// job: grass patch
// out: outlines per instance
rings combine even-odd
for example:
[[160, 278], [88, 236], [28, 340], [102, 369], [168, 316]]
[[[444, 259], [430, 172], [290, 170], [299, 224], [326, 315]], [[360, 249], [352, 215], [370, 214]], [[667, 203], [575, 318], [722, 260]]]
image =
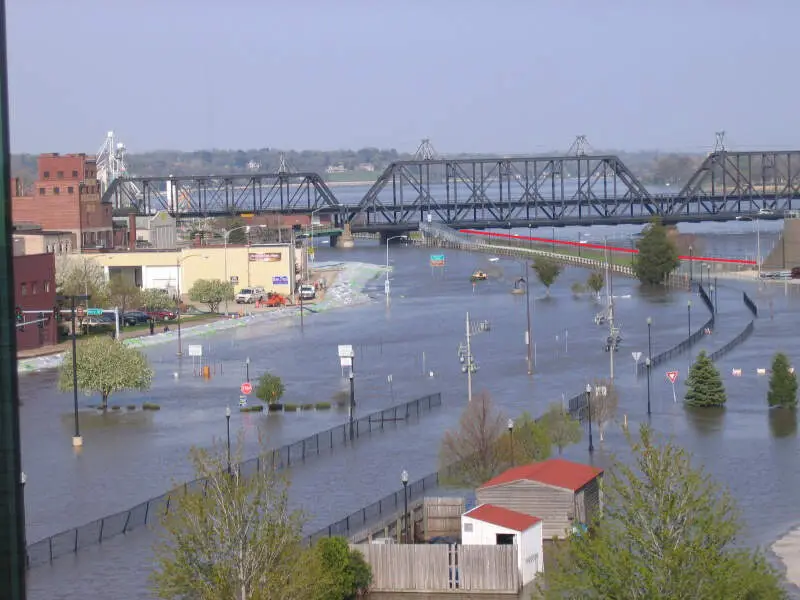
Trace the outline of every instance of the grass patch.
[[285, 412], [296, 412], [298, 409], [298, 405], [292, 404], [284, 404], [283, 407]]
[[239, 411], [245, 413], [256, 412], [263, 412], [264, 408], [264, 406], [260, 404], [255, 405], [240, 407]]
[[142, 405], [142, 410], [146, 410], [157, 411], [161, 408], [159, 404], [148, 402], [144, 402]]
[[317, 403], [313, 406], [318, 410], [327, 410], [331, 408], [331, 403], [329, 402], [319, 402], [321, 403]]

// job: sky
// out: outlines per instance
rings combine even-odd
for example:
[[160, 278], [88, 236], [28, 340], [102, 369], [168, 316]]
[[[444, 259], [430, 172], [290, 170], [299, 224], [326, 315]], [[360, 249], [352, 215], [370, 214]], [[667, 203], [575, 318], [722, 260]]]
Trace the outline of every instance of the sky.
[[438, 152], [515, 153], [566, 150], [577, 135], [586, 135], [592, 149], [698, 151], [712, 149], [716, 131], [724, 130], [731, 150], [798, 148], [798, 70], [800, 2], [791, 0], [404, 0], [397, 2], [354, 0], [6, 0], [7, 13], [12, 152], [96, 152], [111, 129], [132, 153], [160, 149], [175, 150], [277, 148], [285, 150], [378, 147], [413, 152], [426, 137]]

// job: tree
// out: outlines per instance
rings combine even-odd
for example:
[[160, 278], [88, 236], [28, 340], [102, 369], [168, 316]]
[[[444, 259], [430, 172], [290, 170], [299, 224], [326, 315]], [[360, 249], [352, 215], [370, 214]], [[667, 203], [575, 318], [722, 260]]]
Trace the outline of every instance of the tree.
[[775, 353], [772, 364], [767, 400], [769, 407], [797, 408], [797, 401], [798, 383], [795, 373], [790, 371], [790, 365], [788, 357], [783, 353]]
[[[157, 567], [152, 576], [153, 588], [161, 599], [190, 598], [201, 600], [234, 599], [239, 600], [302, 600], [318, 597], [329, 583], [313, 553], [303, 547], [302, 533], [305, 517], [301, 511], [289, 509], [288, 480], [269, 467], [269, 460], [261, 460], [263, 468], [248, 477], [243, 476], [238, 468], [228, 474], [226, 450], [216, 445], [210, 450], [192, 448], [191, 457], [197, 478], [205, 481], [205, 485], [187, 492], [173, 493], [170, 498], [170, 509], [162, 519], [163, 532], [156, 548]], [[241, 458], [242, 438], [240, 438], [236, 455], [236, 464]]]
[[536, 273], [539, 280], [546, 288], [546, 295], [550, 296], [550, 288], [562, 271], [562, 266], [547, 256], [538, 255], [534, 260], [531, 267]]
[[226, 300], [233, 300], [235, 296], [234, 292], [234, 288], [232, 284], [216, 279], [198, 279], [194, 283], [189, 291], [189, 297], [194, 302], [199, 302], [208, 305], [210, 312], [216, 312], [220, 304]]
[[573, 282], [570, 289], [575, 297], [577, 298], [585, 292], [585, 286], [580, 282]]
[[255, 396], [267, 404], [273, 404], [278, 403], [285, 392], [285, 388], [280, 377], [270, 373], [264, 373], [259, 378], [256, 385]]
[[552, 445], [556, 446], [559, 455], [561, 455], [564, 448], [569, 445], [578, 443], [581, 439], [583, 434], [583, 429], [581, 423], [570, 415], [560, 402], [556, 402], [551, 404], [548, 409], [541, 418], [541, 422], [546, 429], [550, 438]]
[[102, 266], [90, 257], [82, 255], [68, 254], [70, 255], [56, 255], [56, 290], [58, 294], [73, 296], [87, 295], [91, 296], [93, 304], [101, 305], [107, 294], [105, 272]]
[[605, 285], [605, 279], [604, 274], [598, 271], [594, 271], [589, 274], [586, 282], [586, 286], [598, 297], [599, 297], [601, 291]]
[[[78, 388], [86, 394], [99, 393], [102, 401], [101, 408], [107, 409], [109, 397], [116, 392], [128, 390], [145, 391], [149, 389], [152, 381], [153, 371], [149, 366], [146, 356], [139, 350], [126, 346], [120, 342], [105, 336], [96, 336], [81, 341], [77, 346], [77, 378]], [[66, 353], [60, 368], [58, 386], [61, 391], [69, 391], [73, 390], [72, 356], [71, 351]]]
[[108, 295], [111, 305], [118, 308], [121, 316], [128, 309], [135, 306], [139, 303], [140, 293], [140, 289], [132, 282], [123, 278], [121, 275], [115, 275], [110, 280], [108, 286]]
[[170, 308], [175, 306], [175, 301], [166, 290], [157, 288], [151, 288], [142, 290], [141, 291], [139, 301], [146, 311], [156, 311]]
[[679, 266], [680, 262], [675, 244], [668, 238], [667, 230], [657, 217], [645, 228], [637, 243], [638, 252], [633, 265], [635, 273], [640, 282], [650, 285], [662, 285], [666, 277]]
[[353, 600], [366, 592], [372, 582], [372, 574], [370, 566], [366, 562], [363, 555], [358, 550], [350, 549], [348, 541], [345, 537], [330, 537], [321, 539], [314, 545], [314, 553], [328, 583], [327, 589], [318, 595], [315, 600]]
[[506, 466], [542, 461], [550, 457], [551, 453], [552, 441], [545, 424], [533, 419], [530, 414], [526, 411], [513, 421], [513, 427], [510, 433], [507, 429], [499, 441], [499, 448]]
[[767, 561], [762, 552], [742, 549], [736, 535], [743, 529], [730, 493], [713, 483], [702, 470], [694, 467], [686, 450], [669, 443], [657, 446], [650, 429], [642, 425], [638, 443], [629, 438], [633, 455], [633, 465], [616, 462], [606, 474], [604, 485], [604, 513], [593, 520], [587, 534], [572, 535], [557, 552], [539, 588], [545, 599], [571, 600], [621, 598], [632, 600], [722, 598], [733, 600], [769, 600], [786, 598], [778, 573]]
[[591, 404], [591, 414], [592, 422], [597, 425], [599, 433], [600, 441], [604, 441], [605, 425], [615, 417], [619, 402], [619, 395], [613, 383], [602, 379], [594, 382], [590, 396]]
[[685, 396], [686, 405], [699, 407], [723, 407], [727, 399], [723, 383], [719, 371], [703, 349], [692, 365], [686, 383], [687, 390]]
[[446, 431], [440, 448], [440, 460], [441, 470], [447, 473], [445, 480], [448, 485], [469, 488], [475, 488], [498, 474], [504, 466], [504, 455], [498, 443], [506, 431], [507, 420], [495, 407], [490, 395], [486, 392], [481, 392], [473, 398], [462, 413], [457, 431]]

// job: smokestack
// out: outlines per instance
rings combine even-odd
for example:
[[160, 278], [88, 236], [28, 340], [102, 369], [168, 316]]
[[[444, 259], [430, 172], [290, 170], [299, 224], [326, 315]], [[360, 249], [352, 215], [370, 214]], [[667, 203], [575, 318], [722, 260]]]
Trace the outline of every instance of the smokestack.
[[136, 249], [137, 232], [136, 225], [136, 213], [129, 213], [128, 226], [128, 249], [132, 251]]

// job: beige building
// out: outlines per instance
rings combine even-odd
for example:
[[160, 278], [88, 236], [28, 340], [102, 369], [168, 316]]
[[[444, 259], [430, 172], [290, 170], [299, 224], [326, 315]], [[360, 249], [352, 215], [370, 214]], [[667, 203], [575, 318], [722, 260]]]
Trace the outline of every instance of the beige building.
[[36, 254], [63, 254], [71, 252], [77, 247], [77, 237], [75, 233], [64, 231], [45, 231], [37, 226], [18, 225], [14, 227], [13, 236], [13, 254], [16, 256]]
[[141, 250], [137, 251], [85, 253], [104, 267], [108, 278], [119, 274], [144, 289], [157, 288], [186, 295], [197, 279], [227, 279], [233, 284], [235, 293], [246, 287], [261, 286], [266, 290], [291, 295], [301, 273], [300, 259], [302, 254], [291, 244], [264, 244], [245, 246], [187, 248], [182, 250]]

